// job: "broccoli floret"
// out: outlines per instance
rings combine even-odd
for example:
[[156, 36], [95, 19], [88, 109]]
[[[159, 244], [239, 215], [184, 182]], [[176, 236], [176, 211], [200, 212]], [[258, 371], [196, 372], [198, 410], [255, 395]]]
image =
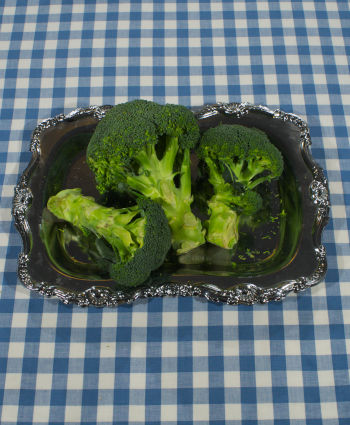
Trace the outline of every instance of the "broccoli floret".
[[87, 153], [87, 163], [95, 175], [98, 190], [102, 193], [110, 191], [130, 191], [138, 197], [145, 197], [158, 203], [162, 206], [172, 231], [172, 244], [177, 253], [184, 253], [206, 242], [200, 220], [192, 213], [191, 206], [193, 199], [191, 192], [191, 172], [190, 151], [196, 144], [200, 136], [198, 124], [192, 112], [184, 106], [174, 105], [160, 105], [153, 102], [142, 100], [136, 100], [112, 107], [97, 126], [88, 146]]
[[143, 199], [139, 200], [137, 205], [127, 208], [117, 209], [104, 207], [96, 203], [94, 198], [81, 195], [81, 189], [65, 189], [49, 199], [47, 207], [55, 216], [72, 224], [82, 231], [86, 235], [92, 232], [102, 243], [107, 242], [115, 254], [115, 259], [110, 263], [109, 272], [116, 283], [125, 286], [136, 286], [147, 280], [151, 272], [162, 265], [171, 245], [171, 232], [165, 215], [161, 207], [153, 201]]
[[221, 174], [229, 174], [232, 180], [238, 182], [246, 189], [253, 189], [261, 183], [267, 181], [280, 177], [283, 170], [283, 159], [280, 152], [269, 140], [266, 134], [260, 130], [253, 128], [249, 128], [239, 125], [231, 125], [223, 124], [206, 131], [201, 139], [200, 150], [202, 158], [210, 157]]
[[208, 204], [209, 219], [206, 223], [208, 241], [224, 248], [231, 249], [238, 243], [240, 218], [245, 215], [252, 215], [258, 212], [262, 206], [262, 197], [253, 189], [264, 181], [268, 181], [281, 175], [283, 168], [283, 160], [281, 154], [275, 146], [270, 142], [265, 134], [259, 130], [247, 128], [239, 125], [221, 125], [206, 131], [201, 140], [198, 150], [199, 157], [205, 165], [213, 192]]

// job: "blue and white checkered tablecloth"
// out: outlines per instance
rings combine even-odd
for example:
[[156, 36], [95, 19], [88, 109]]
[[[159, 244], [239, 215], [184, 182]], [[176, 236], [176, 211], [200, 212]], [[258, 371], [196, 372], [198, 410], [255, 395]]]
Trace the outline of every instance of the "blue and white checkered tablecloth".
[[[259, 1], [224, 0], [138, 1], [1, 0], [0, 5], [0, 283], [0, 424], [5, 425], [59, 424], [236, 425], [346, 425], [350, 424], [349, 352], [350, 348], [350, 252], [349, 248], [350, 162], [349, 136], [350, 126], [350, 15], [348, 1]], [[134, 97], [194, 106], [218, 102], [247, 101], [298, 114], [307, 120], [311, 130], [313, 155], [328, 174], [332, 201], [331, 220], [322, 236], [328, 253], [329, 270], [325, 282], [300, 295], [290, 295], [284, 301], [250, 307], [214, 304], [193, 298], [169, 298], [149, 300], [113, 309], [83, 309], [31, 294], [16, 278], [17, 258], [23, 246], [10, 215], [14, 184], [30, 160], [29, 143], [31, 132], [42, 119], [83, 106], [121, 103]]]

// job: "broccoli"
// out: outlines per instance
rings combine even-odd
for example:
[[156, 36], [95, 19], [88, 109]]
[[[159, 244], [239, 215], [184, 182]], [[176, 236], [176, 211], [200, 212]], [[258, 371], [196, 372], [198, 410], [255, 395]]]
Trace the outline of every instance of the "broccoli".
[[262, 208], [262, 197], [253, 189], [263, 182], [280, 176], [283, 169], [283, 160], [281, 154], [262, 131], [248, 128], [238, 125], [220, 125], [206, 131], [203, 135], [198, 150], [198, 155], [206, 167], [209, 176], [208, 180], [212, 187], [213, 193], [208, 203], [209, 218], [206, 223], [207, 231], [207, 240], [212, 243], [224, 248], [230, 249], [234, 247], [238, 241], [238, 230], [241, 217], [245, 215], [253, 215]]
[[[223, 178], [220, 185], [216, 179], [216, 184], [214, 187], [214, 194], [208, 202], [208, 208], [209, 218], [205, 223], [207, 230], [207, 241], [223, 248], [230, 249], [234, 247], [237, 243], [239, 238], [239, 228], [240, 220], [243, 215], [252, 215], [259, 211], [262, 206], [262, 199], [260, 195], [254, 191], [248, 189], [246, 192], [238, 193], [231, 184], [225, 182]], [[213, 182], [209, 176], [209, 182]]]
[[144, 197], [153, 200], [161, 205], [168, 220], [172, 233], [172, 245], [178, 254], [187, 252], [205, 242], [204, 231], [200, 220], [192, 213], [191, 206], [193, 199], [191, 192], [191, 172], [190, 151], [195, 145], [200, 137], [198, 124], [192, 112], [184, 106], [167, 104], [163, 105], [144, 100], [135, 100], [112, 107], [97, 126], [87, 148], [87, 163], [95, 175], [98, 190], [103, 194], [109, 191], [128, 191], [139, 197]]
[[48, 199], [47, 208], [57, 217], [74, 225], [86, 235], [93, 233], [102, 243], [107, 242], [114, 253], [114, 260], [110, 264], [109, 271], [111, 278], [115, 280], [117, 284], [128, 286], [138, 285], [147, 280], [151, 272], [162, 265], [171, 245], [171, 232], [165, 215], [161, 207], [153, 201], [140, 199], [137, 205], [131, 207], [119, 209], [109, 208], [97, 204], [92, 197], [83, 196], [80, 189], [66, 189]]
[[282, 174], [283, 168], [283, 159], [280, 152], [269, 140], [266, 134], [260, 130], [253, 128], [249, 128], [239, 125], [231, 125], [223, 124], [206, 131], [201, 139], [200, 150], [202, 158], [210, 158], [221, 173], [229, 174], [231, 180], [240, 183], [244, 189], [253, 189], [263, 182], [278, 178]]

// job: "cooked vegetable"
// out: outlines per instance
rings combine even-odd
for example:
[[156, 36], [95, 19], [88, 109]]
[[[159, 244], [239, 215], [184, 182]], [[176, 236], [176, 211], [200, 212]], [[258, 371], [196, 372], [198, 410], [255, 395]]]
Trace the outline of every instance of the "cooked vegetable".
[[205, 163], [213, 193], [208, 203], [209, 218], [206, 224], [208, 241], [224, 248], [230, 249], [234, 247], [238, 240], [240, 219], [241, 215], [252, 215], [259, 211], [262, 206], [262, 198], [254, 189], [260, 184], [280, 176], [283, 170], [283, 161], [282, 156], [278, 149], [273, 145], [262, 131], [237, 125], [221, 125], [206, 131], [201, 140], [198, 151], [201, 160]]
[[97, 204], [92, 197], [83, 196], [80, 189], [65, 189], [49, 199], [47, 207], [55, 216], [71, 223], [85, 234], [93, 233], [105, 245], [104, 250], [108, 249], [108, 245], [113, 250], [115, 259], [110, 264], [109, 271], [112, 278], [120, 285], [132, 286], [140, 284], [147, 280], [151, 272], [163, 264], [166, 255], [171, 245], [171, 233], [167, 220], [161, 207], [157, 204], [149, 200], [139, 200], [137, 205], [132, 207], [119, 209], [109, 208]]
[[172, 233], [172, 244], [177, 253], [185, 253], [205, 242], [204, 232], [200, 220], [192, 213], [191, 206], [193, 199], [191, 191], [191, 172], [190, 151], [195, 145], [199, 138], [199, 131], [198, 124], [192, 112], [183, 106], [177, 105], [161, 105], [145, 100], [136, 100], [112, 107], [97, 126], [87, 149], [87, 162], [95, 176], [98, 190], [102, 193], [110, 191], [129, 191], [138, 197], [144, 197], [155, 201], [162, 206], [169, 223]]

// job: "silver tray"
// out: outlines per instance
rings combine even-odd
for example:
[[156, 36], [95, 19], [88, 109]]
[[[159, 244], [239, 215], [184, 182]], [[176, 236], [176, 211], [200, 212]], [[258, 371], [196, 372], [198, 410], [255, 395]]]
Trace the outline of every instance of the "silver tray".
[[[32, 159], [16, 185], [12, 212], [16, 226], [23, 239], [23, 251], [18, 257], [18, 277], [27, 288], [43, 296], [55, 297], [66, 304], [74, 303], [80, 306], [115, 306], [142, 298], [165, 296], [199, 296], [213, 302], [221, 302], [233, 305], [261, 303], [280, 300], [291, 292], [299, 292], [319, 283], [325, 275], [327, 269], [326, 252], [321, 242], [322, 229], [328, 223], [330, 206], [328, 184], [323, 171], [313, 159], [309, 149], [311, 142], [307, 124], [296, 115], [245, 103], [211, 105], [193, 109], [202, 131], [220, 123], [239, 124], [259, 128], [267, 133], [270, 139], [282, 152], [285, 162], [285, 170], [276, 189], [281, 198], [281, 204], [286, 213], [286, 219], [278, 225], [282, 230], [273, 232], [276, 236], [269, 242], [274, 244], [273, 255], [248, 261], [243, 255], [238, 255], [238, 265], [233, 271], [228, 267], [222, 251], [203, 248], [196, 260], [169, 260], [166, 268], [158, 272], [151, 285], [129, 289], [118, 289], [111, 280], [79, 277], [60, 272], [50, 261], [39, 235], [41, 218], [48, 196], [66, 187], [82, 187], [84, 194], [97, 196], [93, 178], [85, 162], [85, 135], [91, 134], [98, 122], [111, 106], [79, 108], [66, 115], [62, 114], [44, 121], [37, 126], [33, 133], [30, 146]], [[252, 239], [261, 244], [264, 238], [257, 232]]]

